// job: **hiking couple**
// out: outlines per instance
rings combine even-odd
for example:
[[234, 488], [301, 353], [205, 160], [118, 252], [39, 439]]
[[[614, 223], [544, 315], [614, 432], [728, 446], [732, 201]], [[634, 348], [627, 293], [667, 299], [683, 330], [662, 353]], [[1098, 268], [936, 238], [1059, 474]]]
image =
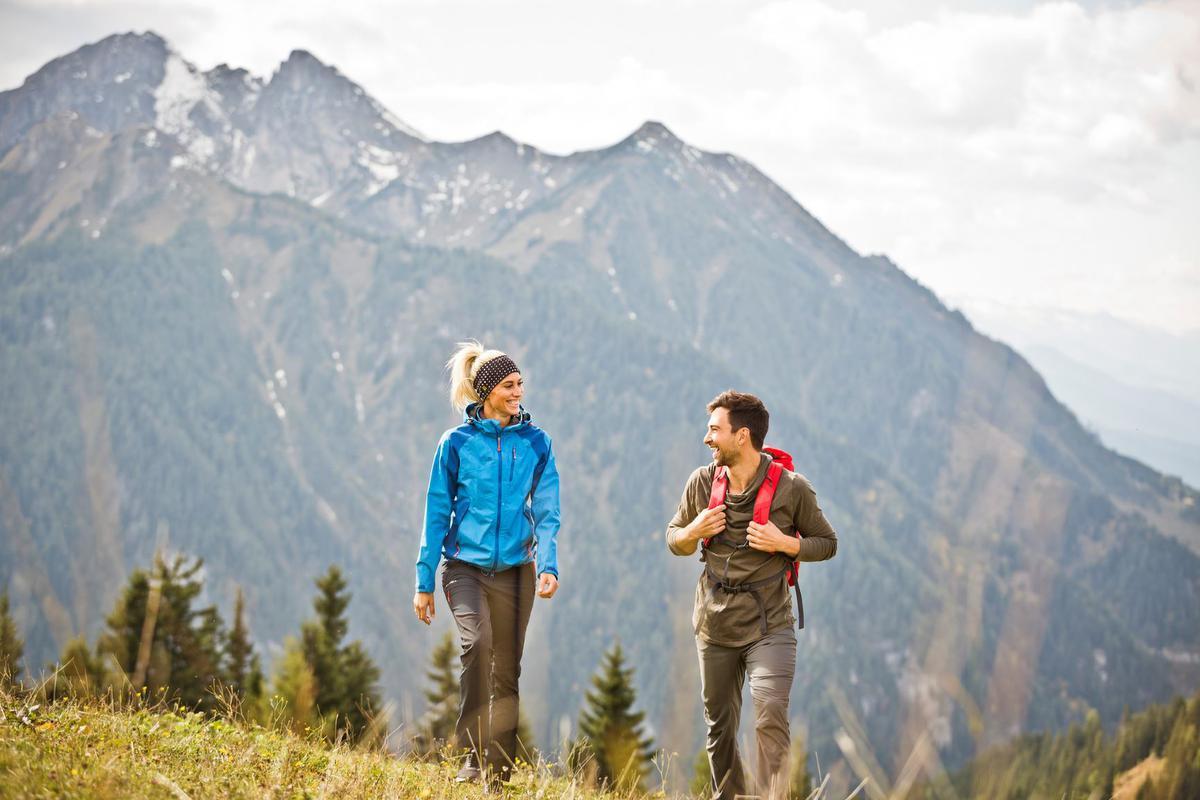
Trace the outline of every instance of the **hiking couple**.
[[[770, 418], [764, 404], [752, 395], [729, 391], [711, 401], [705, 443], [713, 452], [713, 462], [692, 472], [666, 534], [668, 549], [677, 556], [691, 556], [700, 548], [705, 568], [697, 584], [693, 623], [697, 642], [713, 797], [722, 799], [751, 794], [781, 799], [786, 793], [790, 741], [788, 703], [795, 668], [796, 638], [789, 585], [796, 582], [796, 562], [831, 559], [837, 550], [836, 533], [823, 516], [810, 483], [792, 469], [789, 455], [763, 446]], [[434, 616], [434, 574], [443, 556], [442, 586], [461, 638], [461, 704], [454, 738], [468, 752], [458, 780], [508, 779], [516, 746], [520, 661], [534, 593], [549, 600], [558, 589], [556, 537], [559, 526], [558, 476], [549, 437], [532, 423], [520, 402], [525, 390], [518, 367], [509, 356], [471, 342], [461, 345], [450, 361], [452, 403], [465, 413], [463, 424], [443, 434], [434, 457], [417, 566], [417, 589], [413, 603], [416, 616], [428, 625]], [[745, 775], [736, 744], [744, 681], [748, 674], [754, 706], [758, 756], [756, 782]]]

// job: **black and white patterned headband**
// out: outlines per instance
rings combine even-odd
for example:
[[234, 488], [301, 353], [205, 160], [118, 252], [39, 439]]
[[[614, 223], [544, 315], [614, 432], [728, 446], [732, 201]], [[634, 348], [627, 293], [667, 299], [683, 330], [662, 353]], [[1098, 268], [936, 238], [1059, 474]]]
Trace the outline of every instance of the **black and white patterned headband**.
[[473, 381], [473, 387], [482, 403], [491, 392], [505, 377], [514, 372], [520, 372], [516, 364], [509, 356], [503, 354], [493, 358], [480, 367]]

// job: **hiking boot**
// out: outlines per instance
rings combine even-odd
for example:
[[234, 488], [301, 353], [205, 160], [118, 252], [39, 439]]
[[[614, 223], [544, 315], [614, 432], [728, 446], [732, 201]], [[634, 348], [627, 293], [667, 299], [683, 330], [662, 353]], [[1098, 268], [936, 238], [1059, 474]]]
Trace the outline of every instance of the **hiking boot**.
[[478, 760], [474, 753], [469, 753], [457, 774], [455, 780], [458, 783], [476, 782], [481, 781], [482, 775]]

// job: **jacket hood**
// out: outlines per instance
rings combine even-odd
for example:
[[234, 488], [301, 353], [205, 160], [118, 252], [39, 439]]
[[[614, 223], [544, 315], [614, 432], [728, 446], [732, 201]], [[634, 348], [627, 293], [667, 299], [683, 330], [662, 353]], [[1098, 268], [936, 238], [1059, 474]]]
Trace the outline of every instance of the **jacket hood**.
[[464, 423], [472, 425], [490, 433], [494, 434], [504, 430], [515, 430], [525, 426], [531, 424], [531, 416], [522, 404], [519, 408], [519, 412], [507, 426], [503, 426], [496, 420], [481, 416], [482, 403], [471, 403], [464, 411]]

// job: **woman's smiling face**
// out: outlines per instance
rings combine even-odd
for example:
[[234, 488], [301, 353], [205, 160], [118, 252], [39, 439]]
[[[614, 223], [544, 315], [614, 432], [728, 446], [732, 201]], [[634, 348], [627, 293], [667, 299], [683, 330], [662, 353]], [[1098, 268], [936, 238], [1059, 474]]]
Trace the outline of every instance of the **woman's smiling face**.
[[524, 394], [523, 383], [520, 373], [514, 371], [501, 380], [499, 384], [493, 388], [484, 401], [484, 416], [495, 419], [505, 419], [520, 413], [520, 401]]

